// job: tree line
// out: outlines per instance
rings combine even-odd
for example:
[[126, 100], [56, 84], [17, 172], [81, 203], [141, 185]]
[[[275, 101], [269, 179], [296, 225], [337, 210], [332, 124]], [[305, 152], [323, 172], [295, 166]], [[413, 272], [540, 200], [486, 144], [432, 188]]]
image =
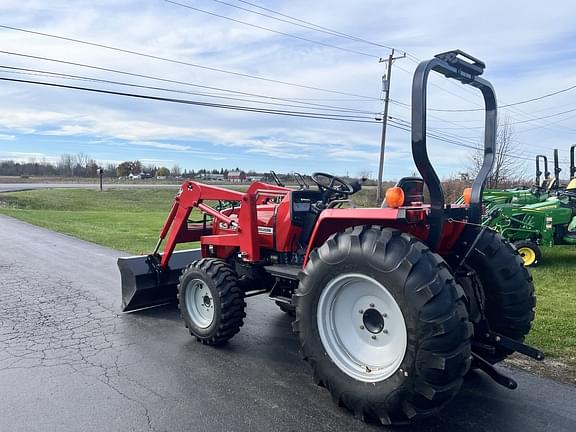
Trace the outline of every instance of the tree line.
[[[44, 159], [29, 158], [26, 162], [11, 160], [0, 161], [0, 176], [15, 176], [26, 177], [30, 176], [45, 177], [72, 177], [89, 178], [98, 176], [98, 169], [102, 169], [105, 177], [114, 178], [119, 177], [124, 178], [133, 175], [145, 174], [152, 176], [192, 178], [210, 174], [220, 174], [226, 178], [231, 171], [240, 171], [240, 167], [232, 170], [226, 168], [214, 169], [208, 169], [202, 168], [197, 170], [189, 169], [181, 169], [177, 164], [171, 167], [159, 166], [152, 164], [145, 164], [138, 160], [122, 162], [118, 164], [110, 163], [100, 163], [90, 156], [84, 153], [64, 154], [55, 162]], [[247, 176], [257, 176], [256, 171], [247, 171]]]

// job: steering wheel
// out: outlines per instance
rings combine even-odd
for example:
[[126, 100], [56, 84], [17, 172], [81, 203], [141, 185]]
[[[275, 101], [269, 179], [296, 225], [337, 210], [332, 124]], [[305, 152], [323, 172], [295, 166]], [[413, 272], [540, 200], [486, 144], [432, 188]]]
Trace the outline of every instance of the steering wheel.
[[576, 199], [576, 190], [569, 190], [565, 189], [563, 190], [558, 190], [558, 196], [562, 196], [566, 197], [570, 199]]
[[316, 184], [319, 188], [322, 193], [326, 191], [346, 195], [352, 195], [355, 191], [353, 186], [341, 179], [333, 175], [325, 173], [316, 172], [312, 174], [311, 178]]

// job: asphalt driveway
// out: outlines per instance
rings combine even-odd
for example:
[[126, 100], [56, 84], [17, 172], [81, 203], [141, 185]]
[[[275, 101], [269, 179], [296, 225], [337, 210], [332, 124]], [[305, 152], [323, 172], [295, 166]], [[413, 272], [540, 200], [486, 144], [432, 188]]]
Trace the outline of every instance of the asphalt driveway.
[[[345, 410], [334, 406], [327, 391], [314, 385], [306, 364], [299, 359], [297, 340], [291, 331], [290, 319], [265, 297], [249, 298], [246, 325], [224, 348], [207, 347], [195, 342], [183, 326], [175, 308], [165, 307], [138, 313], [124, 314], [120, 313], [120, 280], [116, 265], [118, 252], [0, 216], [0, 431], [292, 431], [361, 431], [386, 429], [358, 422]], [[519, 390], [509, 391], [497, 385], [480, 373], [471, 373], [464, 389], [439, 418], [422, 425], [399, 429], [403, 431], [519, 431], [576, 431], [576, 387], [560, 384], [516, 371], [508, 371], [519, 383]]]

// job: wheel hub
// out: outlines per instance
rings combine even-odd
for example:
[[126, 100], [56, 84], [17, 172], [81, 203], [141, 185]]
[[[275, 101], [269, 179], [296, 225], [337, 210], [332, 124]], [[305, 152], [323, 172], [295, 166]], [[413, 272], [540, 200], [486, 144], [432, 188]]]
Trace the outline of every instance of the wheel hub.
[[354, 379], [365, 382], [378, 382], [386, 379], [400, 369], [407, 347], [407, 331], [402, 311], [390, 291], [375, 279], [362, 274], [351, 273], [338, 276], [325, 286], [318, 301], [317, 322], [319, 333], [323, 346], [331, 360], [345, 373]]
[[385, 326], [383, 316], [381, 312], [374, 308], [368, 308], [363, 314], [362, 319], [365, 329], [374, 334], [378, 334], [383, 331]]
[[522, 257], [523, 261], [526, 266], [532, 265], [536, 260], [536, 256], [535, 252], [531, 249], [527, 247], [523, 247], [518, 250], [519, 255]]
[[201, 328], [207, 328], [212, 324], [214, 317], [214, 303], [211, 291], [204, 281], [197, 279], [193, 279], [188, 284], [186, 288], [185, 295], [186, 308], [191, 320], [197, 326]]
[[211, 298], [207, 295], [206, 294], [203, 298], [203, 305], [208, 308], [211, 306]]

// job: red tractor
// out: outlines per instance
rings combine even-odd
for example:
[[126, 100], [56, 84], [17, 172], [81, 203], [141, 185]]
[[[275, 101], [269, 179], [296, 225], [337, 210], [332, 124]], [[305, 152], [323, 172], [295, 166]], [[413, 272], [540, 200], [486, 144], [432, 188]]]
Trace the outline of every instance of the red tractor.
[[[459, 51], [451, 51], [421, 63], [414, 74], [412, 96], [412, 153], [422, 178], [406, 178], [387, 191], [385, 204], [379, 208], [356, 208], [351, 197], [362, 187], [360, 182], [349, 183], [332, 175], [317, 172], [311, 176], [318, 188], [294, 190], [278, 184], [254, 183], [244, 193], [186, 180], [175, 199], [153, 255], [120, 259], [124, 312], [177, 300], [184, 321], [191, 334], [207, 346], [225, 343], [241, 329], [245, 315], [245, 297], [265, 293], [285, 310], [295, 314], [293, 328], [300, 338], [302, 356], [311, 365], [317, 383], [327, 388], [338, 402], [359, 417], [387, 424], [403, 423], [431, 415], [457, 394], [470, 367], [480, 368], [501, 384], [515, 389], [516, 383], [492, 367], [515, 351], [543, 360], [543, 353], [522, 343], [534, 318], [535, 297], [532, 280], [516, 250], [494, 231], [481, 226], [481, 198], [484, 184], [491, 171], [495, 155], [496, 109], [495, 93], [489, 82], [481, 78], [484, 63]], [[429, 160], [426, 145], [426, 86], [431, 70], [479, 89], [484, 97], [486, 109], [483, 165], [468, 194], [468, 204], [446, 206], [441, 183]], [[200, 241], [200, 250], [174, 252], [176, 244]], [[429, 189], [430, 204], [424, 204], [424, 185]], [[158, 254], [162, 241], [166, 240], [162, 255]]]

